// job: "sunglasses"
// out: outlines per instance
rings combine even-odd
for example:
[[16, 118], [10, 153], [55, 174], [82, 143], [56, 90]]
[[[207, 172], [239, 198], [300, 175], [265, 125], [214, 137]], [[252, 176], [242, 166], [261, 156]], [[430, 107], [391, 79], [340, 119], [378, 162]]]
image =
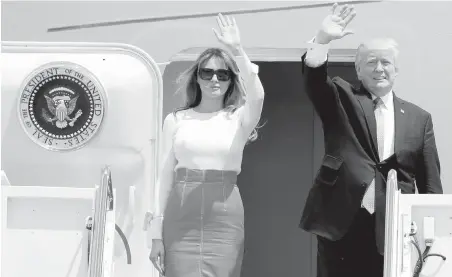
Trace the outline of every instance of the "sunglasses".
[[200, 68], [199, 71], [199, 75], [201, 79], [206, 80], [210, 80], [212, 79], [214, 75], [216, 75], [219, 81], [228, 81], [232, 78], [231, 73], [229, 70], [221, 69], [215, 70], [207, 68]]

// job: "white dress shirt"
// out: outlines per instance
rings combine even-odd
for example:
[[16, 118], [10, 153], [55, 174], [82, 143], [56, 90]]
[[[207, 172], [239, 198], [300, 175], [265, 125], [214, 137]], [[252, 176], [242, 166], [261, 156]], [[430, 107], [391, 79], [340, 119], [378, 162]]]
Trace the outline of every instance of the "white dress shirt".
[[[381, 162], [382, 161], [390, 157], [394, 152], [394, 145], [395, 125], [394, 110], [393, 91], [391, 91], [381, 98], [384, 103], [380, 107], [383, 117], [384, 137], [384, 148], [383, 157], [380, 157]], [[372, 94], [372, 101], [378, 97]], [[378, 120], [378, 117], [375, 119]]]

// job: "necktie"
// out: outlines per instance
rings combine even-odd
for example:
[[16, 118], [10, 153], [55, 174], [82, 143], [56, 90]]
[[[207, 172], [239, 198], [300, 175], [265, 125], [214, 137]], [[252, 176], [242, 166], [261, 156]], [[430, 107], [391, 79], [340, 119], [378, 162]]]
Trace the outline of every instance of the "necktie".
[[382, 108], [383, 102], [381, 98], [377, 98], [373, 101], [374, 105], [374, 111], [376, 119], [377, 129], [377, 137], [378, 149], [380, 161], [384, 160], [384, 121]]
[[[384, 159], [384, 122], [383, 115], [381, 107], [384, 102], [379, 97], [373, 100], [373, 104], [375, 116], [377, 127], [377, 138], [378, 150], [380, 161]], [[373, 214], [375, 210], [375, 178], [368, 188], [363, 198], [362, 204], [369, 212], [369, 213]]]

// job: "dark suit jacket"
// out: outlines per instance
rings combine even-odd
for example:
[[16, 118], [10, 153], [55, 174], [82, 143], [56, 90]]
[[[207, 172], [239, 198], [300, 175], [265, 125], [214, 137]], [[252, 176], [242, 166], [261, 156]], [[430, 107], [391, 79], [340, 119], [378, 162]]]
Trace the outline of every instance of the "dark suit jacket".
[[380, 253], [384, 254], [384, 227], [386, 178], [390, 169], [397, 170], [398, 186], [402, 193], [415, 193], [415, 184], [419, 193], [443, 193], [440, 177], [440, 165], [435, 140], [431, 115], [417, 106], [394, 96], [395, 130], [394, 155], [383, 161], [379, 161], [375, 119], [371, 95], [363, 86], [356, 88], [344, 80], [338, 77], [331, 79], [327, 76], [327, 63], [317, 68], [309, 68], [304, 61], [306, 54], [302, 57], [302, 73], [305, 89], [323, 124], [325, 147], [325, 155], [307, 199], [300, 223], [300, 227], [307, 231], [334, 241], [344, 236], [361, 206], [362, 199], [368, 186], [375, 177], [376, 203], [376, 224], [377, 246]]

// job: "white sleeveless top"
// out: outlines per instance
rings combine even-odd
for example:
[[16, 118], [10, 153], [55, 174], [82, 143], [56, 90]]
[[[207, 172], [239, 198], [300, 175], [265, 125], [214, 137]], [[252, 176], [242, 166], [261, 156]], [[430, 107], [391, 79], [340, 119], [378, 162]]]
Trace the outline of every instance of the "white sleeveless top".
[[223, 110], [210, 113], [201, 113], [190, 109], [177, 112], [176, 126], [173, 135], [173, 149], [175, 157], [177, 161], [175, 168], [203, 169], [226, 170], [234, 171], [240, 173], [244, 147], [248, 139], [248, 137], [240, 126], [240, 112], [242, 112], [242, 107], [232, 113], [227, 110]]

